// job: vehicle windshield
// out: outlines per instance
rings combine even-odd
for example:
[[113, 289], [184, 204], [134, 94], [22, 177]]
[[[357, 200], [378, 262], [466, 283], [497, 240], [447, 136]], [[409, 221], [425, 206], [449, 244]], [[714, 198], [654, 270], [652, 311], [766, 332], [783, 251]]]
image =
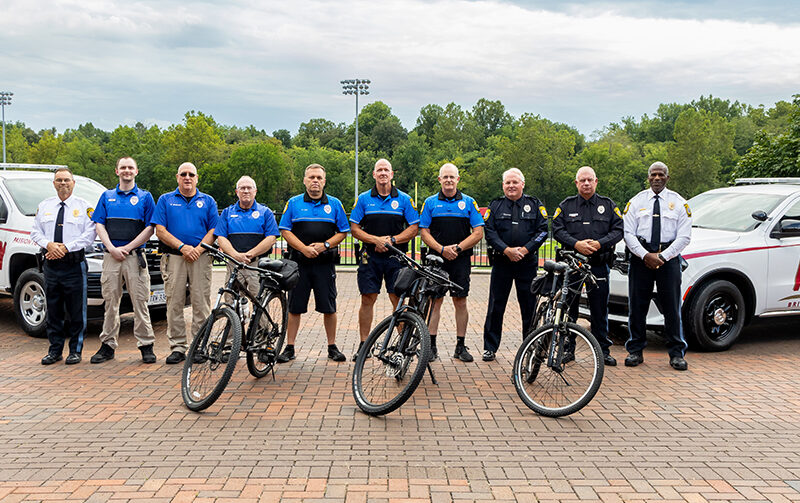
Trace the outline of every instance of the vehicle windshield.
[[[47, 198], [57, 195], [52, 180], [41, 178], [15, 178], [5, 180], [5, 184], [19, 210], [27, 216], [34, 216], [40, 202]], [[90, 179], [84, 178], [76, 178], [73, 194], [86, 200], [93, 207], [99, 199], [101, 194], [106, 190], [102, 185]]]
[[786, 196], [773, 194], [718, 192], [708, 192], [695, 196], [687, 202], [692, 212], [692, 221], [693, 227], [740, 232], [750, 231], [761, 223], [751, 216], [754, 211], [761, 210], [769, 215]]

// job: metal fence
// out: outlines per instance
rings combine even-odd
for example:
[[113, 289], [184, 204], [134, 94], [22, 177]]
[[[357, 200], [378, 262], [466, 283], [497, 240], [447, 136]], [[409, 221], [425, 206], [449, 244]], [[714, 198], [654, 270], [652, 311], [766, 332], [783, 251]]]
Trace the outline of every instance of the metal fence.
[[[356, 250], [360, 243], [349, 232], [345, 238], [339, 246], [340, 256], [340, 265], [357, 266]], [[483, 268], [491, 267], [489, 260], [486, 240], [482, 239], [478, 244], [473, 247], [473, 254], [471, 260], [472, 267]], [[550, 218], [548, 218], [548, 240], [540, 247], [539, 254], [539, 259], [554, 259], [555, 255], [555, 246], [552, 236], [552, 232], [550, 224]], [[418, 236], [409, 243], [409, 250], [408, 252], [413, 259], [417, 259], [426, 247], [422, 242], [421, 238]], [[283, 238], [279, 237], [270, 257], [274, 259], [281, 258], [284, 250], [288, 247]], [[275, 217], [279, 223], [282, 214], [276, 212]]]

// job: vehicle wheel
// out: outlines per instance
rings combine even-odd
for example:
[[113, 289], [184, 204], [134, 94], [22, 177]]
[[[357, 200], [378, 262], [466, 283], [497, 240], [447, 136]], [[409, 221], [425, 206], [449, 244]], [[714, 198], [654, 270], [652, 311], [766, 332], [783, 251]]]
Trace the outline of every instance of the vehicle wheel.
[[518, 394], [526, 405], [539, 414], [550, 417], [558, 417], [571, 414], [581, 409], [592, 400], [601, 385], [604, 372], [603, 354], [598, 342], [588, 331], [573, 323], [567, 323], [568, 337], [575, 337], [574, 359], [555, 368], [547, 367], [550, 342], [555, 334], [555, 325], [547, 325], [536, 330], [525, 339], [516, 355], [513, 370], [513, 381]]
[[[427, 326], [421, 317], [414, 313], [404, 312], [398, 316], [398, 324], [393, 328], [384, 352], [384, 344], [393, 316], [389, 317], [380, 322], [370, 334], [358, 354], [353, 372], [352, 387], [356, 402], [363, 412], [372, 415], [384, 415], [397, 409], [411, 396], [421, 381], [431, 356], [430, 337]], [[408, 340], [404, 347], [400, 347], [403, 337]], [[403, 328], [398, 331], [397, 326]]]
[[24, 271], [17, 280], [13, 298], [15, 314], [18, 322], [24, 331], [30, 336], [40, 338], [46, 337], [46, 321], [47, 309], [44, 276], [38, 269], [31, 268]]
[[256, 378], [261, 378], [268, 374], [274, 366], [276, 359], [283, 347], [287, 328], [288, 312], [286, 306], [286, 294], [280, 291], [269, 292], [265, 303], [266, 313], [259, 311], [255, 314], [250, 324], [250, 334], [253, 334], [248, 339], [250, 345], [247, 349], [246, 359], [248, 371]]
[[720, 351], [728, 349], [740, 335], [745, 321], [745, 304], [743, 296], [737, 287], [729, 281], [723, 280], [714, 280], [699, 287], [691, 301], [685, 322], [686, 331], [700, 349], [711, 351]]
[[234, 370], [241, 348], [242, 328], [238, 316], [228, 307], [223, 307], [212, 312], [195, 336], [185, 360], [182, 375], [182, 395], [187, 408], [196, 411], [202, 410], [213, 404], [227, 385]]

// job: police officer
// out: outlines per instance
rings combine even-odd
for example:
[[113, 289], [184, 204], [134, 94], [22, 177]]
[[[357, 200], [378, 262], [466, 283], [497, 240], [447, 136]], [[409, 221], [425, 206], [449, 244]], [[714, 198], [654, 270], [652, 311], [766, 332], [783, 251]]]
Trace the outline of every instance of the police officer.
[[[266, 206], [256, 202], [257, 187], [255, 181], [250, 176], [242, 176], [237, 182], [235, 191], [239, 201], [224, 209], [220, 216], [218, 224], [214, 231], [222, 251], [232, 256], [237, 260], [246, 264], [261, 257], [268, 255], [271, 251], [279, 232], [273, 211]], [[258, 294], [260, 284], [260, 280], [256, 271], [240, 270], [238, 278], [254, 296]], [[229, 276], [233, 268], [228, 264], [228, 271]]]
[[517, 168], [511, 168], [503, 173], [502, 178], [503, 197], [492, 200], [486, 214], [486, 240], [491, 250], [493, 261], [490, 283], [489, 301], [484, 328], [484, 346], [483, 361], [494, 361], [501, 340], [503, 319], [512, 284], [516, 282], [516, 291], [522, 317], [523, 335], [528, 332], [535, 307], [535, 296], [531, 295], [529, 289], [536, 272], [538, 264], [538, 250], [547, 237], [547, 214], [545, 208], [537, 198], [523, 193], [525, 182], [524, 174]]
[[187, 162], [180, 165], [176, 177], [178, 188], [159, 197], [152, 221], [156, 228], [156, 234], [160, 241], [160, 250], [164, 253], [161, 260], [161, 268], [167, 299], [167, 330], [171, 353], [166, 359], [166, 364], [177, 364], [184, 360], [187, 347], [187, 336], [184, 315], [187, 281], [190, 289], [192, 309], [191, 333], [196, 334], [210, 313], [210, 295], [212, 260], [199, 243], [211, 244], [214, 240], [214, 231], [218, 221], [217, 204], [211, 196], [197, 190], [198, 175], [196, 167], [191, 163]]
[[[359, 195], [350, 217], [350, 228], [353, 236], [364, 244], [357, 275], [357, 281], [361, 297], [359, 319], [360, 350], [369, 334], [373, 318], [374, 304], [384, 281], [392, 306], [396, 307], [399, 298], [394, 294], [394, 283], [398, 272], [404, 265], [393, 257], [383, 243], [389, 243], [404, 251], [408, 248], [407, 243], [418, 234], [419, 215], [410, 196], [392, 185], [393, 173], [392, 167], [388, 160], [380, 159], [375, 164], [373, 174], [376, 184], [374, 188]], [[355, 352], [353, 360], [358, 356]]]
[[156, 359], [153, 349], [155, 338], [152, 327], [148, 307], [150, 291], [150, 278], [146, 260], [143, 252], [144, 244], [153, 234], [151, 219], [155, 209], [155, 202], [151, 194], [137, 186], [135, 180], [138, 173], [137, 163], [132, 157], [121, 157], [117, 162], [115, 172], [119, 178], [119, 183], [115, 189], [107, 190], [101, 195], [92, 217], [96, 224], [97, 234], [105, 247], [101, 280], [105, 311], [103, 329], [100, 335], [101, 346], [97, 353], [90, 358], [90, 363], [101, 363], [114, 358], [120, 326], [119, 306], [123, 290], [123, 278], [131, 300], [134, 313], [134, 334], [144, 363], [155, 363]]
[[[465, 338], [469, 315], [466, 302], [470, 284], [470, 258], [472, 254], [472, 247], [482, 239], [484, 223], [475, 200], [471, 197], [460, 192], [457, 187], [460, 178], [458, 169], [454, 164], [446, 163], [440, 167], [438, 179], [442, 188], [439, 193], [426, 199], [422, 209], [419, 226], [423, 242], [430, 248], [431, 252], [444, 258], [444, 270], [449, 273], [450, 280], [462, 287], [462, 291], [451, 290], [455, 313], [457, 342], [453, 357], [465, 362], [472, 362], [473, 358], [465, 344]], [[443, 297], [439, 297], [434, 303], [429, 326], [433, 359], [438, 357], [436, 339]]]
[[[587, 294], [590, 311], [591, 331], [599, 343], [604, 354], [605, 365], [616, 366], [616, 360], [610, 353], [611, 341], [608, 335], [609, 272], [615, 256], [614, 246], [623, 239], [623, 223], [620, 211], [614, 201], [609, 198], [595, 194], [598, 180], [592, 167], [584, 166], [577, 171], [575, 181], [579, 195], [569, 197], [562, 201], [554, 214], [553, 221], [553, 236], [565, 249], [574, 250], [588, 257], [592, 272], [599, 280], [596, 285], [587, 286]], [[576, 320], [578, 315], [579, 295], [571, 300], [569, 314], [571, 319]], [[577, 289], [581, 286], [573, 283], [572, 288]], [[574, 337], [571, 342], [574, 351]]]
[[31, 235], [32, 241], [42, 248], [44, 253], [43, 267], [47, 308], [46, 330], [50, 344], [48, 354], [40, 360], [43, 365], [50, 365], [61, 360], [65, 339], [69, 336], [69, 352], [65, 364], [75, 364], [80, 363], [86, 324], [87, 287], [87, 269], [84, 249], [95, 240], [95, 224], [91, 220], [92, 209], [87, 201], [73, 194], [75, 181], [71, 170], [65, 167], [56, 170], [54, 174], [54, 185], [58, 195], [44, 200], [38, 206]]
[[674, 369], [682, 371], [689, 368], [684, 358], [687, 345], [683, 336], [680, 307], [681, 299], [681, 252], [691, 241], [691, 212], [687, 203], [679, 194], [666, 188], [669, 177], [668, 167], [662, 162], [655, 162], [648, 169], [649, 189], [641, 192], [629, 201], [624, 212], [624, 240], [631, 255], [629, 271], [629, 326], [630, 336], [625, 346], [629, 354], [625, 361], [625, 366], [636, 366], [644, 362], [642, 352], [646, 345], [646, 317], [655, 284], [659, 303], [664, 317], [664, 332], [670, 357], [670, 364]]
[[299, 327], [301, 315], [307, 311], [310, 294], [313, 289], [317, 312], [323, 313], [323, 321], [328, 343], [328, 358], [337, 362], [346, 361], [345, 355], [339, 351], [335, 343], [337, 317], [336, 312], [336, 298], [337, 294], [335, 264], [338, 257], [337, 247], [347, 234], [349, 227], [344, 209], [340, 201], [324, 192], [326, 180], [325, 168], [318, 164], [311, 164], [306, 168], [303, 181], [306, 188], [305, 193], [292, 197], [287, 203], [278, 228], [289, 247], [289, 258], [298, 263], [299, 279], [297, 286], [289, 292], [288, 301], [287, 345], [277, 359], [277, 363], [285, 363], [295, 358], [295, 341]]

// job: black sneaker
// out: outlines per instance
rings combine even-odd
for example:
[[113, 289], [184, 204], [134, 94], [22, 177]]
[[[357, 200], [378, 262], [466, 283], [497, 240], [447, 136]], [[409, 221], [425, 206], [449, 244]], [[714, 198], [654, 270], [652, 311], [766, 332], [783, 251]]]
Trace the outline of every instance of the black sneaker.
[[185, 355], [183, 352], [177, 351], [173, 351], [165, 360], [167, 364], [176, 364], [181, 362], [185, 360]]
[[472, 362], [475, 360], [472, 356], [468, 351], [468, 347], [464, 346], [457, 345], [453, 354], [453, 358], [458, 359], [464, 362]]
[[617, 362], [615, 358], [609, 354], [604, 355], [604, 365], [607, 366], [617, 366]]
[[102, 363], [106, 361], [114, 359], [115, 351], [112, 347], [105, 343], [102, 343], [97, 353], [93, 355], [90, 359], [90, 363], [95, 364]]
[[641, 352], [634, 353], [630, 353], [626, 358], [624, 362], [625, 366], [631, 367], [635, 367], [644, 362], [643, 356]]
[[296, 358], [294, 349], [287, 346], [282, 352], [276, 359], [277, 363], [286, 363]]
[[684, 358], [679, 356], [671, 357], [670, 363], [671, 367], [675, 369], [675, 370], [684, 371], [688, 369], [688, 365]]
[[154, 353], [152, 344], [144, 346], [139, 348], [142, 356], [142, 362], [147, 364], [151, 364], [156, 362], [156, 356]]
[[494, 361], [496, 357], [496, 353], [493, 351], [487, 350], [483, 352], [482, 360], [486, 362]]
[[436, 345], [431, 345], [431, 354], [430, 361], [434, 361], [434, 360], [438, 359], [438, 349]]
[[364, 344], [364, 340], [359, 343], [358, 349], [354, 352], [352, 356], [351, 361], [354, 362], [357, 360], [358, 354], [362, 348]]
[[328, 358], [336, 362], [342, 362], [346, 361], [346, 356], [340, 351], [338, 349], [335, 344], [329, 346], [328, 351]]

